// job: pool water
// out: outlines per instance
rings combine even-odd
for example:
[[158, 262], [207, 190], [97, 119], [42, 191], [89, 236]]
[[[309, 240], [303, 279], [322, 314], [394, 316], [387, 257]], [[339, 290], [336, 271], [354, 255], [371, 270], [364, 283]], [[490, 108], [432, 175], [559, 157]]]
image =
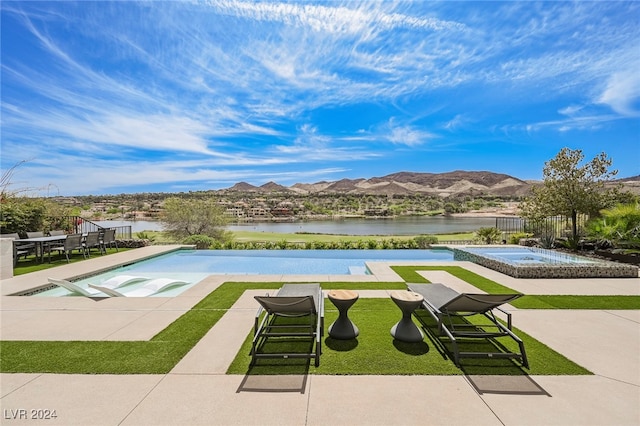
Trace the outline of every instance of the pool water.
[[460, 261], [470, 261], [513, 277], [520, 278], [637, 278], [639, 269], [633, 265], [628, 265], [588, 258], [555, 251], [536, 248], [511, 246], [497, 247], [476, 247], [454, 248], [454, 259]]
[[173, 272], [177, 271], [200, 272], [210, 274], [282, 274], [291, 275], [326, 274], [349, 275], [355, 272], [366, 273], [366, 261], [408, 261], [412, 260], [423, 261], [453, 261], [453, 253], [445, 249], [431, 250], [182, 250], [137, 263], [128, 267], [126, 271], [139, 273], [150, 272]]
[[[246, 275], [260, 274], [295, 275], [369, 275], [365, 262], [373, 261], [453, 261], [453, 252], [446, 249], [431, 249], [427, 250], [179, 250], [128, 265], [97, 275], [73, 282], [86, 289], [90, 283], [99, 285], [110, 278], [119, 275], [133, 275], [154, 278], [172, 278], [191, 282], [190, 284], [167, 290], [150, 297], [171, 297], [181, 293], [206, 277], [215, 274], [227, 275], [231, 274]], [[57, 287], [33, 295], [48, 297], [70, 295], [67, 290]], [[124, 293], [143, 286], [144, 281], [118, 289]]]
[[465, 248], [466, 251], [487, 257], [499, 259], [507, 263], [518, 264], [582, 264], [597, 263], [594, 260], [583, 257], [543, 249], [522, 247], [514, 247], [496, 248], [490, 247], [486, 248]]

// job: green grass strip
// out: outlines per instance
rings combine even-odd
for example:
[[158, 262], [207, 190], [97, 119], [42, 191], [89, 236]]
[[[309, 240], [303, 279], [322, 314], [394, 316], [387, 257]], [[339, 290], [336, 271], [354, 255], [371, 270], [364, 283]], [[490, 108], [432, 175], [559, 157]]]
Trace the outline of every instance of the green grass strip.
[[[587, 309], [610, 310], [635, 310], [640, 309], [640, 296], [634, 295], [525, 295], [510, 304], [519, 309]], [[395, 266], [391, 268], [407, 282], [420, 283], [430, 283], [417, 271], [445, 271], [487, 293], [518, 293], [517, 291], [458, 266]]]
[[[20, 258], [18, 261], [16, 266], [13, 271], [15, 276], [17, 276], [33, 272], [49, 269], [57, 266], [61, 266], [86, 260], [84, 256], [80, 253], [76, 252], [71, 254], [68, 263], [64, 254], [56, 253], [52, 254], [50, 260], [47, 254], [44, 257], [44, 262], [41, 263], [35, 255], [30, 255], [25, 258]], [[106, 248], [106, 255], [114, 254], [117, 252], [121, 252], [132, 250], [131, 248], [119, 248], [118, 251], [114, 248]], [[92, 250], [91, 254], [91, 258], [94, 258], [98, 256], [104, 256]]]
[[[148, 341], [0, 341], [0, 372], [23, 373], [98, 374], [161, 374], [169, 372], [218, 321], [243, 293], [246, 289], [276, 289], [282, 286], [281, 282], [263, 283], [250, 283], [229, 282], [222, 285], [203, 299], [196, 305]], [[335, 283], [322, 283], [323, 289], [345, 288], [372, 289], [405, 288], [403, 283]]]
[[[246, 289], [277, 289], [283, 283], [230, 282], [222, 285], [171, 324], [148, 341], [0, 341], [0, 371], [6, 373], [112, 374], [161, 374], [169, 372], [217, 322], [235, 302]], [[640, 296], [526, 296], [517, 301], [517, 308], [546, 309], [640, 309]], [[415, 271], [422, 270], [445, 270], [487, 292], [512, 292], [512, 290], [460, 267], [414, 266], [415, 267], [393, 267], [408, 282], [428, 282]], [[405, 283], [345, 282], [322, 283], [323, 289], [406, 289]], [[381, 324], [376, 308], [360, 312], [354, 310], [354, 315], [362, 315], [361, 324]], [[322, 370], [321, 374], [364, 374], [351, 367], [342, 369]], [[340, 347], [340, 342], [335, 342], [336, 357], [340, 358], [346, 350]], [[367, 349], [369, 342], [363, 329], [361, 344]], [[420, 373], [396, 373], [392, 374], [435, 374], [426, 368]], [[407, 353], [417, 352], [415, 348], [404, 348]], [[370, 301], [362, 300], [357, 303], [365, 305]], [[529, 346], [538, 345], [533, 338]], [[370, 357], [368, 353], [361, 355], [366, 359]], [[401, 353], [403, 348], [394, 348]], [[380, 336], [389, 334], [388, 330]], [[371, 366], [376, 363], [367, 361]], [[363, 358], [357, 358], [361, 364]], [[375, 371], [383, 371], [381, 367]]]

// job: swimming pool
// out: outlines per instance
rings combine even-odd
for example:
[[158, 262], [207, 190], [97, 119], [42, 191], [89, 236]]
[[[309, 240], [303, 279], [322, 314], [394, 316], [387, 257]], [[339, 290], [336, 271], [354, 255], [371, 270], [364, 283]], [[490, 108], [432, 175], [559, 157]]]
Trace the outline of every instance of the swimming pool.
[[[89, 283], [99, 284], [118, 275], [135, 275], [153, 278], [173, 278], [191, 282], [191, 284], [168, 290], [151, 297], [170, 297], [178, 294], [210, 275], [252, 275], [257, 274], [274, 275], [365, 275], [370, 274], [366, 266], [367, 261], [453, 261], [453, 252], [447, 249], [397, 250], [191, 250], [183, 249], [120, 267], [104, 273], [73, 282], [86, 289]], [[54, 288], [33, 295], [42, 296], [60, 296], [69, 295], [65, 289]], [[134, 289], [144, 283], [128, 286], [124, 290]]]
[[440, 261], [453, 260], [453, 253], [446, 249], [432, 249], [430, 250], [182, 250], [164, 255], [132, 265], [133, 270], [141, 272], [147, 271], [166, 272], [179, 270], [212, 274], [284, 274], [288, 275], [329, 274], [343, 275], [368, 273], [364, 264], [368, 261], [390, 261], [405, 260]]
[[489, 246], [485, 247], [453, 248], [454, 260], [470, 261], [505, 274], [518, 278], [638, 278], [638, 266], [622, 264], [595, 259], [549, 250], [531, 247], [522, 247], [516, 246], [500, 247]]

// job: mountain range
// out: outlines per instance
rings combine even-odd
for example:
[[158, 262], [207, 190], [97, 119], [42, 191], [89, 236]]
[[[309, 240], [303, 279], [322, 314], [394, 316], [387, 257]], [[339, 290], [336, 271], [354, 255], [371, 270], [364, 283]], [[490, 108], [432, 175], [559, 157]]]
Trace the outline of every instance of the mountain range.
[[[403, 195], [420, 194], [444, 197], [469, 195], [474, 196], [519, 197], [529, 194], [532, 186], [541, 183], [537, 181], [525, 181], [508, 175], [486, 171], [452, 171], [454, 172], [438, 173], [401, 172], [379, 177], [352, 179], [344, 179], [336, 181], [324, 181], [313, 183], [297, 183], [288, 187], [273, 182], [269, 182], [261, 186], [255, 186], [245, 182], [239, 182], [229, 188], [220, 191], [246, 192], [255, 193], [287, 193], [303, 195], [318, 194], [352, 194], [375, 195]], [[622, 179], [615, 182], [622, 182], [625, 188], [640, 195], [640, 176]]]

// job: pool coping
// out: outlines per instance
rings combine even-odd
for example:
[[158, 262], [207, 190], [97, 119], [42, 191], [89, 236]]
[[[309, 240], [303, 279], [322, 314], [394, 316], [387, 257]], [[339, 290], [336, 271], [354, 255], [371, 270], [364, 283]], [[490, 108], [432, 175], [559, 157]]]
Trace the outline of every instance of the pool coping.
[[[18, 276], [0, 281], [0, 296], [17, 296], [24, 297], [26, 293], [49, 287], [48, 277], [73, 281], [86, 278], [100, 274], [116, 268], [180, 250], [193, 249], [193, 246], [183, 245], [167, 245], [165, 246], [149, 246], [130, 250], [106, 256], [96, 257], [71, 264], [59, 266], [42, 271], [38, 271]], [[209, 276], [223, 277], [228, 281], [277, 281], [286, 276], [288, 280], [301, 281], [306, 281], [313, 277], [318, 280], [333, 282], [403, 282], [402, 278], [391, 269], [391, 265], [425, 265], [437, 263], [442, 264], [451, 264], [453, 261], [429, 260], [407, 260], [379, 261], [365, 261], [365, 266], [371, 274], [234, 274], [209, 274]], [[192, 289], [187, 289], [186, 293]]]
[[[544, 278], [574, 279], [579, 278], [634, 278], [638, 276], [640, 270], [637, 266], [602, 260], [594, 260], [589, 263], [572, 264], [568, 263], [552, 264], [510, 263], [496, 256], [486, 255], [468, 249], [491, 248], [495, 250], [504, 250], [510, 248], [526, 249], [535, 252], [548, 253], [543, 249], [525, 247], [514, 245], [504, 245], [499, 247], [493, 246], [453, 247], [454, 259], [460, 261], [470, 261], [513, 277], [533, 279]], [[563, 253], [559, 253], [559, 257], [569, 257]], [[575, 256], [589, 260], [583, 256]]]

